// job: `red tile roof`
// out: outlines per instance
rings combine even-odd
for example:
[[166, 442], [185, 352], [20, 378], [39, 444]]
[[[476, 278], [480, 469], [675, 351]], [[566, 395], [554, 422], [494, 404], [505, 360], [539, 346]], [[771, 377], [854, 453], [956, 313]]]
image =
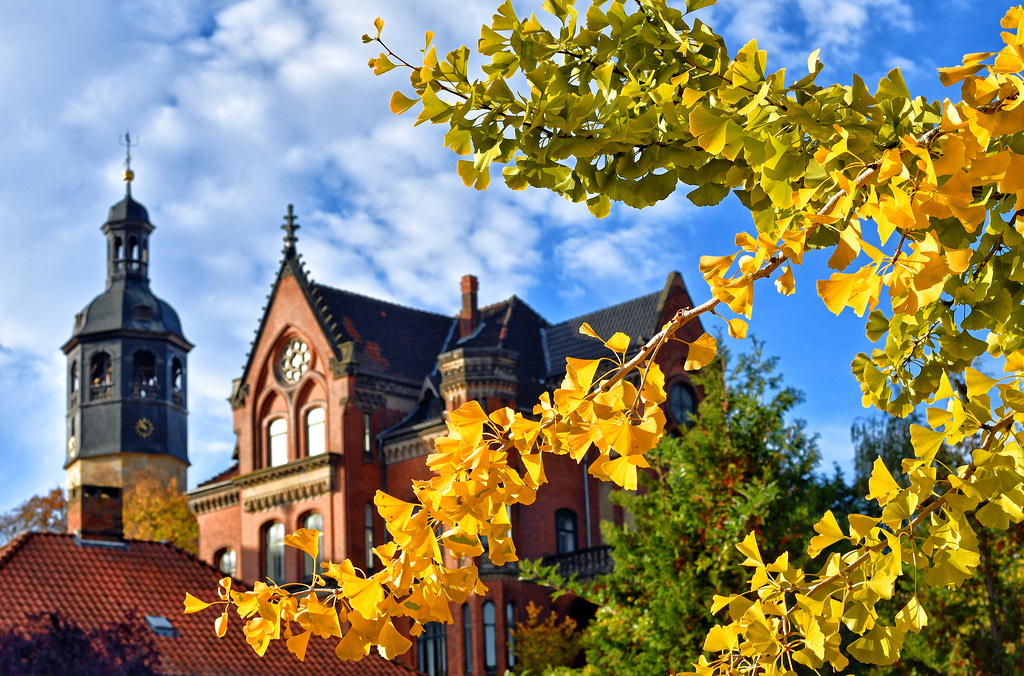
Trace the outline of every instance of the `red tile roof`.
[[167, 617], [177, 631], [177, 636], [154, 636], [165, 674], [201, 676], [234, 676], [331, 674], [341, 676], [411, 676], [419, 673], [371, 654], [359, 662], [343, 662], [334, 657], [334, 642], [311, 637], [304, 663], [297, 660], [281, 641], [274, 642], [262, 659], [255, 655], [244, 639], [241, 619], [232, 611], [228, 635], [219, 640], [213, 632], [215, 609], [184, 616], [183, 601], [186, 590], [204, 599], [214, 599], [221, 572], [181, 549], [166, 543], [127, 540], [116, 543], [83, 543], [72, 535], [25, 532], [0, 551], [0, 629], [26, 625], [26, 616], [44, 611], [58, 611], [86, 630], [121, 618], [126, 609], [133, 609], [139, 616], [152, 615]]

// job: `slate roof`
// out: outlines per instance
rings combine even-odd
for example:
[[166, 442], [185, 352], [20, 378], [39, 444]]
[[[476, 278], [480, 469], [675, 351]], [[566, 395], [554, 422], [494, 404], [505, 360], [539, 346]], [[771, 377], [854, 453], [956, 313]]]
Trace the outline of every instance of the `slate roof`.
[[658, 330], [660, 302], [663, 292], [659, 291], [571, 319], [543, 330], [547, 370], [547, 375], [557, 375], [565, 372], [565, 357], [588, 359], [604, 358], [610, 354], [602, 342], [579, 333], [580, 326], [586, 321], [605, 341], [616, 332], [623, 332], [631, 337], [631, 349], [637, 349]]
[[213, 630], [215, 611], [183, 615], [183, 600], [186, 590], [202, 598], [214, 598], [221, 572], [181, 549], [166, 543], [127, 540], [97, 545], [86, 544], [73, 535], [27, 532], [20, 535], [0, 551], [0, 628], [24, 625], [28, 614], [57, 610], [87, 630], [122, 618], [125, 609], [134, 609], [140, 617], [154, 615], [166, 617], [175, 628], [177, 636], [153, 636], [160, 654], [163, 674], [209, 676], [237, 676], [330, 674], [340, 676], [412, 676], [419, 673], [371, 654], [359, 662], [342, 662], [334, 656], [334, 642], [311, 638], [304, 664], [288, 652], [283, 640], [272, 643], [263, 659], [255, 655], [244, 639], [241, 619], [232, 611], [227, 637], [218, 640]]
[[433, 369], [436, 358], [449, 334], [453, 331], [455, 321], [452, 317], [410, 308], [316, 283], [309, 283], [313, 294], [322, 300], [343, 341], [350, 340], [355, 343], [359, 372], [393, 377], [417, 383]]

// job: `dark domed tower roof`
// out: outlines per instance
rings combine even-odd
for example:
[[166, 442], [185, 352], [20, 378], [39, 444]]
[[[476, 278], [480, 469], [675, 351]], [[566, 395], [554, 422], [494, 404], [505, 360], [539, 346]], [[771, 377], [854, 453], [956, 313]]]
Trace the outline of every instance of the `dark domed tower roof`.
[[109, 211], [107, 222], [112, 223], [124, 221], [131, 221], [149, 223], [148, 213], [145, 207], [131, 197], [130, 187], [125, 197], [119, 202], [111, 207]]

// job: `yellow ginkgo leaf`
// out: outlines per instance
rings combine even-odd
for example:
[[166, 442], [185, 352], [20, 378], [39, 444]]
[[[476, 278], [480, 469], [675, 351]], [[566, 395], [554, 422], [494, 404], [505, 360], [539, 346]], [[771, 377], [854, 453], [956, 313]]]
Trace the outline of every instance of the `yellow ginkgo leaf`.
[[583, 322], [579, 329], [579, 333], [601, 340], [599, 336], [587, 322]]
[[736, 548], [747, 557], [740, 565], [749, 566], [763, 566], [763, 561], [757, 545], [755, 536], [752, 530], [742, 542], [737, 544]]
[[226, 608], [224, 613], [219, 616], [215, 621], [215, 631], [218, 638], [222, 638], [225, 636], [228, 626], [228, 608]]
[[790, 295], [794, 293], [795, 289], [795, 281], [792, 270], [792, 267], [787, 265], [786, 269], [780, 277], [775, 280], [775, 285], [779, 293], [786, 295]]
[[735, 318], [727, 321], [730, 336], [736, 339], [743, 339], [747, 336], [748, 325], [743, 319]]
[[877, 500], [880, 506], [884, 506], [888, 501], [892, 493], [900, 491], [901, 487], [893, 478], [891, 474], [880, 457], [877, 457], [873, 465], [872, 472], [869, 481], [869, 492], [865, 499], [872, 500]]
[[911, 425], [910, 430], [912, 444], [915, 450], [916, 455], [927, 464], [931, 463], [945, 439], [945, 433], [937, 431], [918, 425]]
[[301, 550], [307, 553], [315, 560], [319, 554], [319, 542], [320, 532], [315, 529], [302, 528], [296, 531], [293, 534], [284, 536], [284, 544]]
[[288, 650], [294, 654], [300, 661], [304, 661], [304, 657], [308, 644], [311, 632], [308, 630], [287, 639], [286, 643]]
[[966, 370], [966, 381], [968, 396], [969, 400], [973, 400], [977, 397], [986, 394], [999, 382], [995, 379], [991, 378], [972, 368], [968, 367]]
[[823, 516], [821, 520], [814, 525], [814, 530], [819, 534], [812, 538], [807, 551], [810, 556], [815, 557], [825, 549], [838, 541], [846, 539], [846, 536], [839, 525], [832, 511], [828, 510]]
[[184, 613], [188, 614], [198, 612], [211, 606], [212, 603], [205, 602], [192, 595], [191, 593], [186, 593], [184, 601]]
[[736, 635], [726, 627], [719, 625], [715, 625], [708, 633], [703, 646], [704, 651], [711, 652], [717, 652], [730, 651], [734, 650], [738, 647], [738, 643]]
[[412, 645], [411, 641], [401, 634], [394, 626], [390, 618], [384, 624], [379, 634], [377, 644], [380, 655], [386, 659], [393, 659], [407, 651]]
[[688, 353], [684, 365], [684, 369], [689, 370], [697, 370], [709, 364], [715, 357], [717, 353], [717, 344], [714, 338], [708, 333], [704, 333], [696, 340], [692, 343], [688, 343], [689, 347]]
[[605, 342], [606, 347], [617, 353], [625, 354], [629, 346], [630, 342], [629, 336], [621, 332], [616, 332], [609, 340]]

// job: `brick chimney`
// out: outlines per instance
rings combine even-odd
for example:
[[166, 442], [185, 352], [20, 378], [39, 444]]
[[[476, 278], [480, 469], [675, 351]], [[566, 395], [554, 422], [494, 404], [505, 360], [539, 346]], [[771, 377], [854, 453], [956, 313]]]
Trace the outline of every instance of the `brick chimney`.
[[473, 333], [479, 324], [480, 318], [477, 302], [478, 280], [474, 275], [464, 275], [461, 279], [462, 307], [460, 318], [460, 338], [464, 338]]
[[81, 538], [89, 540], [123, 540], [123, 511], [122, 489], [117, 487], [83, 485], [70, 488], [68, 498], [67, 529], [69, 533], [77, 533]]

